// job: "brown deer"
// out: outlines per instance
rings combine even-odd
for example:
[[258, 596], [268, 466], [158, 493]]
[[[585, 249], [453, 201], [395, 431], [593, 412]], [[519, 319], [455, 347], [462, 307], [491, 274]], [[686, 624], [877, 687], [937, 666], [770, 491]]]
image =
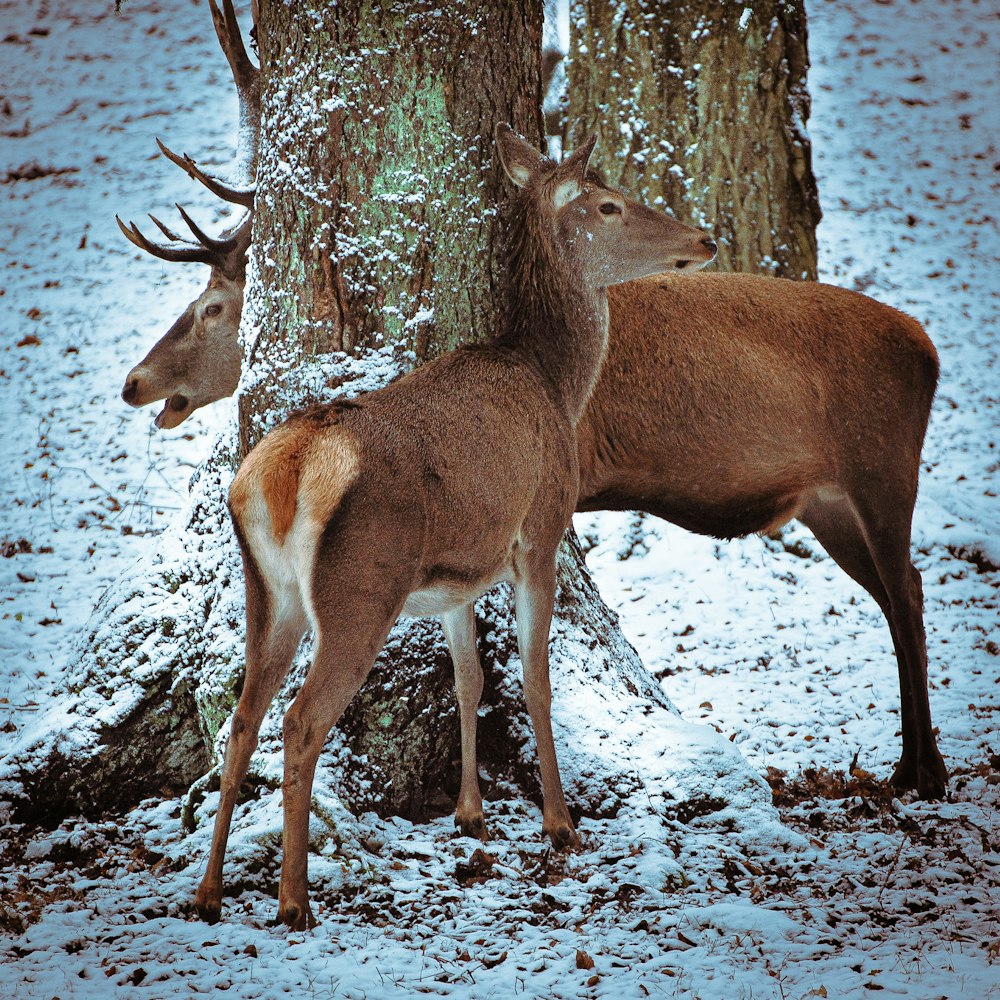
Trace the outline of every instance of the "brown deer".
[[918, 322], [861, 294], [827, 285], [748, 275], [704, 274], [683, 282], [664, 276], [609, 289], [611, 337], [601, 376], [577, 430], [581, 479], [577, 510], [644, 510], [697, 533], [726, 538], [773, 531], [794, 517], [802, 521], [839, 565], [875, 599], [889, 623], [898, 663], [901, 694], [902, 754], [891, 783], [930, 798], [943, 796], [948, 775], [935, 741], [929, 705], [921, 580], [910, 558], [911, 519], [917, 493], [921, 449], [938, 377], [937, 352]]
[[[543, 831], [559, 849], [579, 843], [563, 796], [551, 727], [547, 644], [556, 586], [555, 553], [579, 495], [575, 429], [597, 377], [607, 341], [607, 285], [665, 271], [694, 269], [713, 259], [716, 248], [711, 239], [606, 187], [586, 167], [597, 136], [557, 166], [504, 125], [497, 128], [497, 150], [508, 176], [518, 187], [509, 232], [504, 318], [498, 335], [483, 345], [460, 348], [363, 397], [300, 411], [265, 437], [248, 455], [230, 487], [230, 508], [243, 558], [247, 607], [246, 674], [223, 764], [220, 799], [208, 868], [195, 900], [199, 914], [210, 922], [220, 916], [223, 856], [236, 797], [257, 740], [258, 727], [285, 674], [307, 625], [314, 630], [316, 655], [284, 721], [284, 854], [279, 889], [279, 918], [296, 930], [312, 924], [307, 882], [308, 817], [315, 764], [327, 736], [363, 682], [397, 617], [441, 615], [455, 667], [462, 719], [463, 768], [475, 775], [475, 717], [483, 681], [476, 652], [473, 601], [499, 580], [512, 583], [526, 702], [536, 735], [543, 793]], [[483, 824], [480, 794], [464, 784], [456, 818], [460, 826]]]
[[[197, 242], [185, 241], [150, 214], [150, 219], [171, 242], [167, 245], [153, 243], [131, 222], [128, 227], [116, 215], [116, 220], [125, 237], [140, 249], [166, 261], [192, 261], [208, 264], [212, 272], [207, 286], [127, 377], [121, 394], [124, 401], [137, 408], [165, 398], [165, 406], [154, 421], [159, 429], [175, 428], [196, 409], [235, 393], [242, 361], [237, 335], [242, 310], [248, 248], [251, 241], [254, 186], [230, 184], [201, 171], [189, 157], [175, 155], [158, 138], [157, 142], [162, 153], [217, 195], [248, 210], [243, 218], [218, 238], [208, 237], [178, 204], [178, 210]], [[231, 0], [224, 0], [221, 12], [215, 0], [209, 0], [216, 33], [230, 66], [239, 96], [241, 157], [237, 171], [250, 181], [255, 177], [260, 108], [260, 74], [246, 52]]]

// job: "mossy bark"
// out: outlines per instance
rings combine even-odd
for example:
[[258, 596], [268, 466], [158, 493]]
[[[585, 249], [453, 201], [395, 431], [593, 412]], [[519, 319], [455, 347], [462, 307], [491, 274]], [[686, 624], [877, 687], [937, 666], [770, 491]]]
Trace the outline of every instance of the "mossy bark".
[[595, 127], [601, 135], [595, 162], [609, 180], [654, 205], [664, 206], [683, 220], [715, 234], [719, 244], [718, 268], [729, 271], [760, 272], [815, 280], [817, 271], [816, 226], [821, 216], [806, 125], [811, 107], [805, 78], [809, 64], [804, 0], [764, 0], [750, 4], [702, 0], [571, 0], [567, 117], [570, 146]]
[[[259, 334], [249, 350], [249, 365], [284, 371], [317, 354], [397, 346], [423, 360], [492, 332], [497, 320], [497, 219], [510, 195], [493, 152], [493, 128], [502, 120], [536, 142], [541, 140], [540, 79], [541, 4], [533, 2], [372, 3], [358, 0], [335, 4], [261, 3], [261, 57], [264, 85], [264, 131], [259, 168], [254, 241], [258, 288], [267, 290], [254, 317]], [[241, 397], [241, 446], [248, 451], [264, 428], [253, 416], [278, 402], [260, 375], [254, 378], [254, 398]]]

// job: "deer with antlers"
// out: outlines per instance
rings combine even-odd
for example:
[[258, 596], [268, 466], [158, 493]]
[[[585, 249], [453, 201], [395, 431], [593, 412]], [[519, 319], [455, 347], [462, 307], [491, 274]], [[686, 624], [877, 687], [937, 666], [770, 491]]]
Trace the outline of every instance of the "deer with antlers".
[[[712, 260], [717, 248], [707, 235], [626, 198], [586, 171], [596, 136], [557, 166], [505, 126], [497, 127], [497, 152], [517, 191], [508, 236], [506, 292], [501, 330], [489, 342], [452, 351], [380, 390], [350, 401], [317, 406], [290, 417], [251, 450], [230, 487], [230, 508], [243, 558], [247, 604], [246, 673], [225, 756], [209, 867], [195, 899], [200, 915], [214, 921], [220, 914], [223, 859], [232, 813], [263, 719], [308, 625], [314, 630], [315, 655], [304, 682], [284, 717], [283, 860], [279, 891], [279, 918], [295, 929], [312, 924], [307, 885], [307, 849], [311, 788], [317, 759], [328, 734], [362, 684], [397, 617], [441, 615], [455, 667], [462, 717], [464, 770], [475, 773], [475, 717], [483, 681], [475, 646], [474, 599], [500, 580], [512, 583], [526, 702], [536, 736], [543, 793], [543, 832], [561, 849], [579, 842], [563, 796], [551, 726], [547, 644], [556, 586], [555, 554], [579, 495], [575, 429], [597, 377], [607, 341], [606, 286], [660, 272], [696, 268]], [[482, 799], [466, 785], [459, 803], [459, 823], [482, 821]]]
[[[910, 533], [924, 436], [937, 381], [938, 365], [935, 349], [916, 320], [861, 294], [822, 284], [753, 276], [704, 274], [677, 280], [665, 276], [609, 288], [610, 340], [601, 373], [577, 430], [581, 476], [577, 510], [632, 509], [649, 512], [693, 531], [725, 539], [770, 530], [793, 517], [805, 522], [838, 565], [873, 597], [889, 624], [897, 661], [901, 698], [902, 753], [891, 779], [894, 786], [932, 799], [944, 795], [948, 775], [935, 740], [929, 702], [921, 582], [910, 558]], [[205, 335], [216, 347], [195, 358], [197, 338], [188, 339], [184, 384], [171, 371], [168, 350], [157, 345], [142, 363], [164, 398], [189, 387], [172, 427], [225, 384], [234, 388], [240, 376], [240, 355], [222, 348], [236, 339], [245, 269], [228, 285], [217, 284], [216, 293], [230, 296], [215, 331]], [[475, 780], [463, 770], [463, 788]], [[463, 829], [480, 829], [466, 819]]]
[[196, 241], [186, 241], [151, 214], [150, 219], [171, 242], [165, 245], [152, 242], [132, 222], [127, 226], [116, 216], [117, 225], [131, 243], [161, 260], [209, 264], [211, 272], [207, 287], [186, 309], [146, 357], [128, 373], [121, 394], [125, 402], [137, 408], [165, 398], [165, 405], [154, 421], [159, 429], [175, 428], [197, 408], [234, 394], [238, 382], [242, 360], [237, 334], [242, 311], [248, 249], [251, 243], [253, 198], [260, 119], [260, 92], [259, 69], [249, 60], [231, 0], [223, 0], [222, 11], [214, 0], [209, 1], [216, 33], [231, 69], [240, 100], [240, 156], [236, 172], [251, 183], [242, 185], [229, 183], [200, 170], [190, 157], [177, 155], [156, 139], [162, 153], [218, 196], [247, 210], [242, 219], [216, 239], [207, 235], [178, 204], [177, 208]]

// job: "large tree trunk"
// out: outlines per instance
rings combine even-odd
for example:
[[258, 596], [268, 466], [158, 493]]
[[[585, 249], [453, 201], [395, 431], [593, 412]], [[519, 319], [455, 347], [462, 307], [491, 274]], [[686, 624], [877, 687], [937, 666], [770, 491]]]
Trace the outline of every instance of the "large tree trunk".
[[816, 279], [817, 269], [816, 225], [821, 217], [806, 125], [810, 106], [806, 82], [808, 55], [804, 0], [762, 0], [751, 5], [707, 0], [571, 0], [567, 106], [570, 146], [591, 128], [601, 132], [595, 163], [611, 183], [620, 185], [651, 204], [665, 206], [683, 220], [714, 233], [720, 244], [718, 265], [722, 270], [771, 273], [786, 277]]
[[[248, 303], [261, 334], [250, 350], [249, 364], [258, 386], [267, 378], [259, 373], [333, 351], [360, 351], [393, 344], [423, 360], [494, 331], [497, 316], [496, 219], [508, 197], [493, 151], [493, 128], [502, 120], [533, 140], [540, 137], [540, 70], [541, 4], [530, 0], [486, 3], [456, 0], [452, 4], [383, 6], [360, 2], [317, 4], [308, 14], [293, 4], [261, 4], [261, 57], [265, 87], [254, 250], [258, 278]], [[253, 446], [247, 414], [269, 412], [272, 407], [244, 390], [241, 396], [243, 447]]]
[[[211, 778], [242, 676], [243, 595], [240, 565], [224, 501], [233, 472], [249, 448], [291, 407], [378, 387], [418, 359], [495, 330], [499, 308], [493, 251], [505, 199], [491, 140], [498, 119], [541, 142], [539, 82], [540, 4], [502, 0], [458, 3], [442, 18], [434, 5], [391, 8], [376, 18], [368, 3], [311, 3], [262, 3], [260, 29], [264, 93], [256, 226], [243, 326], [247, 363], [229, 428], [192, 482], [191, 506], [178, 537], [166, 540], [160, 560], [117, 582], [104, 597], [78, 647], [48, 739], [21, 751], [2, 776], [17, 818], [44, 821], [127, 808], [146, 795], [192, 788], [185, 811], [192, 823]], [[419, 817], [445, 804], [459, 743], [451, 666], [438, 622], [410, 620], [397, 625], [364, 688], [329, 741], [317, 782], [352, 807]], [[589, 582], [578, 548], [570, 542], [563, 547], [552, 656], [557, 729], [576, 746], [585, 745], [581, 719], [560, 705], [586, 704], [595, 694], [603, 708], [637, 702], [643, 719], [670, 707]], [[503, 587], [480, 600], [480, 645], [488, 680], [480, 753], [488, 774], [536, 792], [533, 740], [521, 697], [515, 631]], [[266, 723], [252, 771], [263, 786], [277, 786], [281, 710], [309, 658], [304, 648]], [[605, 784], [591, 781], [609, 750], [597, 743], [594, 753], [576, 753], [564, 772], [567, 791], [583, 809], [609, 809]], [[618, 785], [631, 765], [625, 752], [607, 778]]]

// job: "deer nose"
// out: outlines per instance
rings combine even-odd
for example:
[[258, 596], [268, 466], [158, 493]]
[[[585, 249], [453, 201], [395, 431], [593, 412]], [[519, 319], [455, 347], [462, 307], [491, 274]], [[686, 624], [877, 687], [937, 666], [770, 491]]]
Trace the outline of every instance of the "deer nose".
[[128, 376], [121, 393], [121, 397], [128, 405], [133, 405], [139, 391], [139, 381], [137, 377], [133, 376]]
[[717, 252], [718, 247], [716, 242], [709, 238], [702, 240], [702, 244], [711, 255], [714, 258]]

